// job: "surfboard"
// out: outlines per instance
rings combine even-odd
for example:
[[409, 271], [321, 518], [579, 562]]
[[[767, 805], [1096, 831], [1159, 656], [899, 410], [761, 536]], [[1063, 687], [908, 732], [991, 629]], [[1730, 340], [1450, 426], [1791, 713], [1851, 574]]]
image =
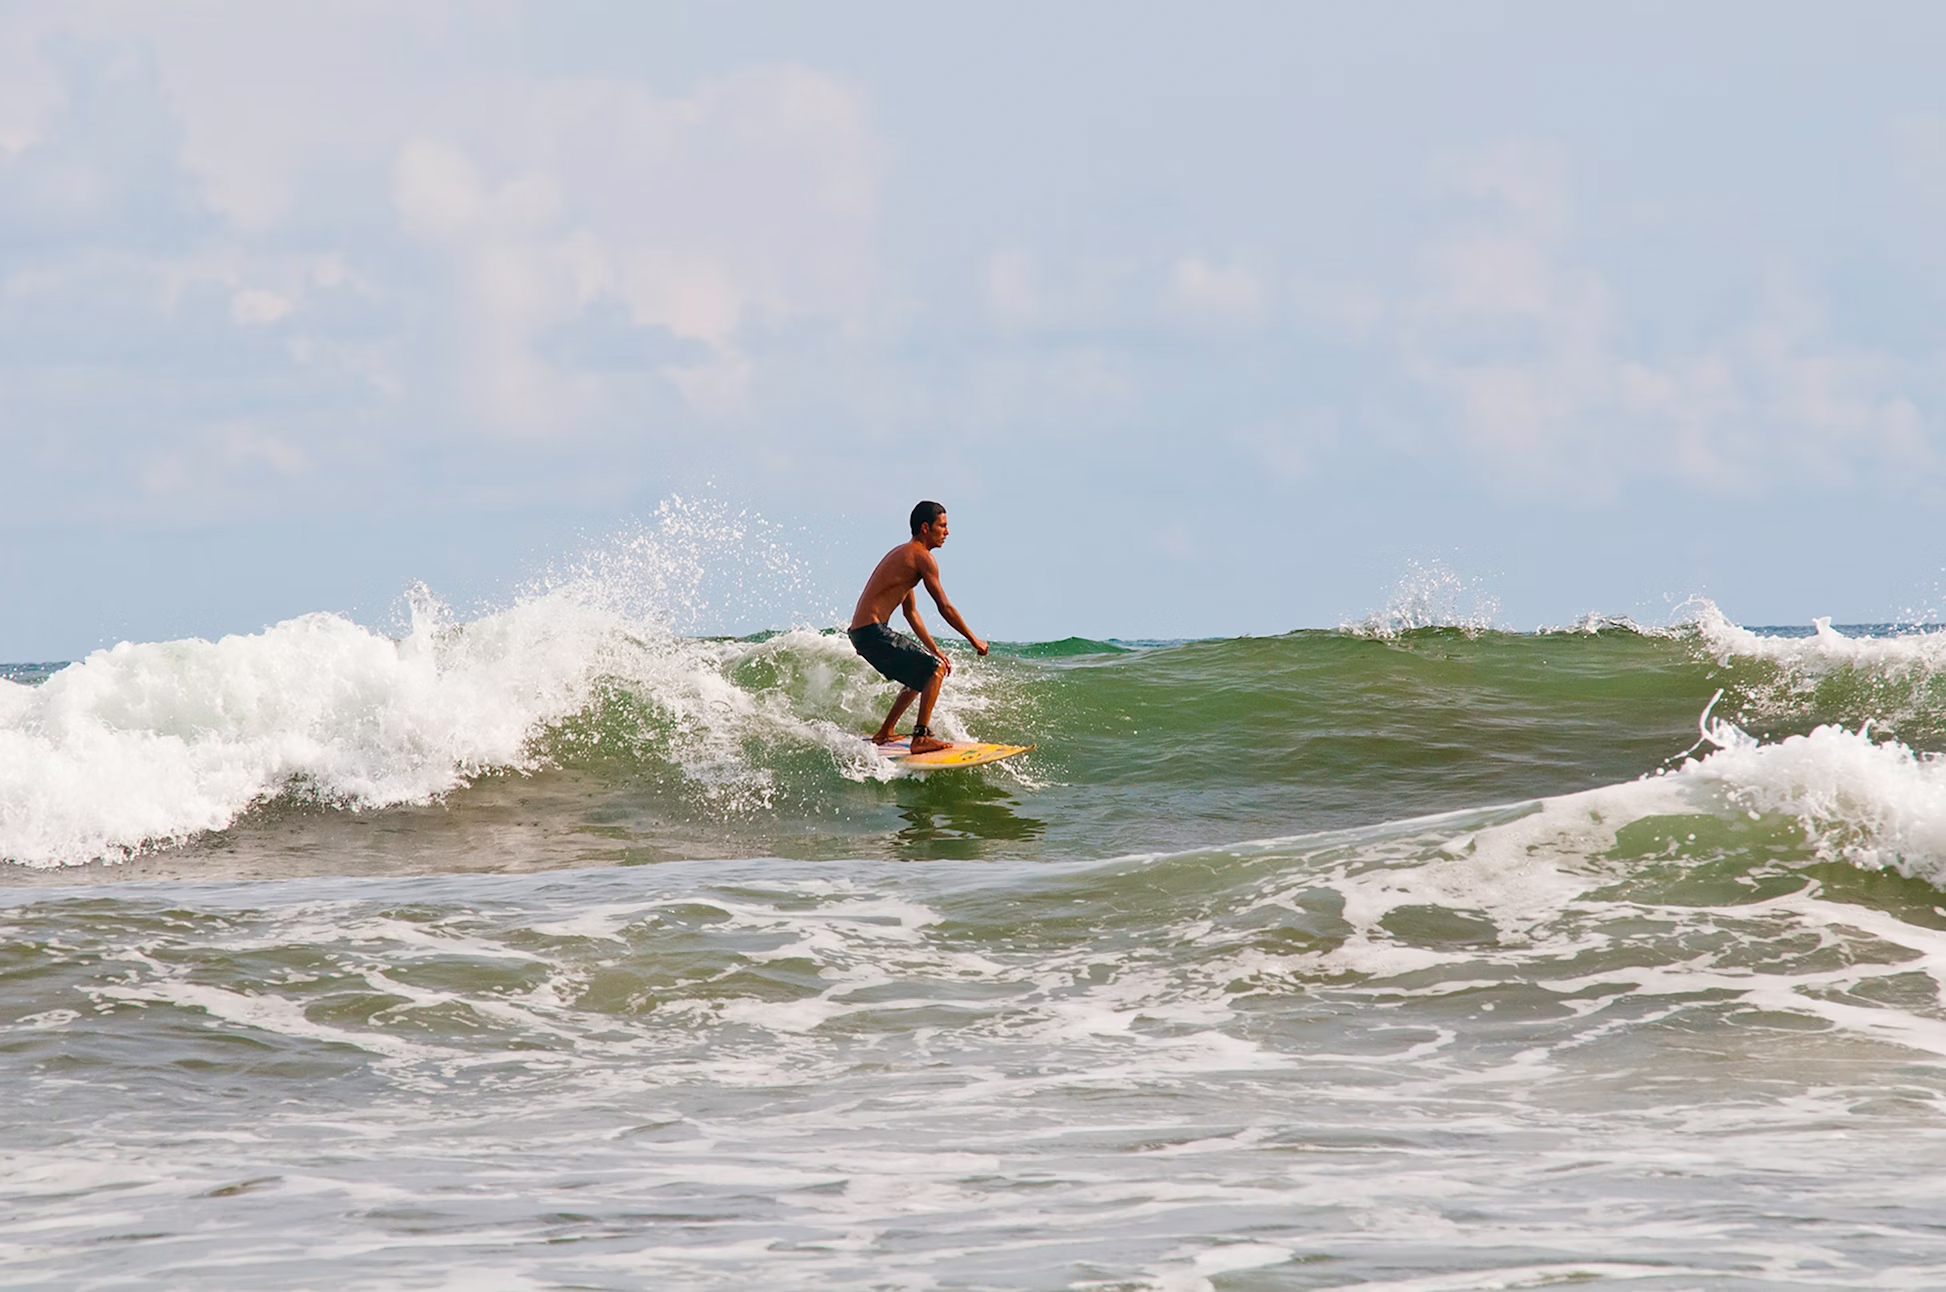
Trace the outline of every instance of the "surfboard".
[[1021, 746], [984, 742], [962, 742], [950, 744], [947, 748], [916, 755], [910, 753], [909, 737], [902, 737], [884, 745], [869, 745], [882, 757], [912, 768], [928, 770], [950, 767], [969, 767], [998, 762], [1032, 750], [1036, 745]]

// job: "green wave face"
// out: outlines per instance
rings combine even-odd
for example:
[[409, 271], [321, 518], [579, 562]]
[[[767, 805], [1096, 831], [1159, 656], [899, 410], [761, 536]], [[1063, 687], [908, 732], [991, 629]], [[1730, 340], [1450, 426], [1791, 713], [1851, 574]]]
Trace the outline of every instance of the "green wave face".
[[1711, 667], [1678, 642], [1634, 636], [1469, 634], [1429, 628], [1386, 640], [1336, 632], [1303, 632], [1277, 638], [1198, 642], [1050, 669], [1038, 687], [1055, 751], [1049, 760], [1078, 780], [1141, 791], [1187, 789], [1222, 798], [1259, 795], [1319, 828], [1570, 791], [1637, 776], [1690, 743], [1714, 685]]
[[1922, 666], [1738, 655], [1700, 631], [1504, 633], [1428, 627], [1386, 637], [1336, 630], [1137, 647], [1080, 640], [996, 648], [985, 661], [962, 649], [940, 709], [955, 735], [1039, 745], [1027, 759], [985, 772], [887, 780], [864, 774], [833, 746], [873, 726], [894, 689], [825, 639], [775, 638], [721, 670], [765, 721], [748, 726], [714, 780], [685, 771], [681, 726], [647, 694], [616, 682], [599, 709], [582, 716], [593, 758], [559, 758], [564, 772], [592, 772], [613, 791], [627, 784], [644, 837], [685, 839], [680, 855], [747, 855], [1090, 858], [1334, 830], [1595, 790], [1674, 768], [1698, 748], [1700, 718], [1733, 720], [1774, 741], [1826, 724], [1877, 724], [1925, 750], [1938, 742], [1946, 709], [1935, 673]]
[[830, 635], [796, 634], [722, 645], [708, 673], [728, 687], [712, 706], [676, 705], [663, 687], [616, 675], [603, 680], [592, 704], [535, 740], [544, 771], [521, 779], [488, 778], [460, 795], [472, 806], [517, 799], [553, 813], [582, 802], [584, 862], [734, 855], [1088, 858], [1313, 832], [1572, 792], [1643, 776], [1696, 742], [1697, 721], [1725, 672], [1688, 640], [1620, 633], [1523, 636], [1426, 629], [1387, 639], [1334, 631], [1132, 648], [1080, 640], [997, 648], [983, 661], [960, 649], [940, 710], [953, 735], [1039, 745], [1029, 757], [986, 771], [885, 778], [856, 738], [875, 725], [894, 691]]

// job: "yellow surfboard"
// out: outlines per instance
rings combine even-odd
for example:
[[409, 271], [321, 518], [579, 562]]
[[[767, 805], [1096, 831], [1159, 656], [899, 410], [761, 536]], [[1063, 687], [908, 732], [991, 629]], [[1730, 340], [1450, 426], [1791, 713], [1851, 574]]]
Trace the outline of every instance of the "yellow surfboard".
[[949, 767], [972, 767], [1001, 761], [1035, 749], [1035, 745], [1020, 746], [983, 742], [963, 742], [951, 744], [947, 748], [916, 755], [910, 754], [910, 738], [902, 737], [883, 745], [871, 745], [874, 750], [887, 759], [915, 769], [930, 770]]

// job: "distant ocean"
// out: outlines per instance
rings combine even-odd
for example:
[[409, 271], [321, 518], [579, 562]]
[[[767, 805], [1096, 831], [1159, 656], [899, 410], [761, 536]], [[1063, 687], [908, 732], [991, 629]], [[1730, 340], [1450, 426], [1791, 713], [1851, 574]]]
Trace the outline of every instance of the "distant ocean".
[[1412, 613], [1270, 638], [1136, 643], [1068, 639], [960, 653], [938, 720], [947, 734], [1039, 744], [1026, 758], [976, 771], [897, 776], [861, 743], [892, 694], [833, 628], [802, 626], [736, 639], [698, 637], [570, 583], [465, 621], [420, 597], [410, 626], [387, 632], [317, 613], [245, 637], [122, 645], [70, 664], [10, 665], [0, 687], [0, 1284], [57, 1288], [698, 1288], [1097, 1289], [1926, 1288], [1946, 1285], [1946, 634], [1902, 626], [1745, 629], [1705, 603], [1674, 628], [1598, 619], [1531, 634]]

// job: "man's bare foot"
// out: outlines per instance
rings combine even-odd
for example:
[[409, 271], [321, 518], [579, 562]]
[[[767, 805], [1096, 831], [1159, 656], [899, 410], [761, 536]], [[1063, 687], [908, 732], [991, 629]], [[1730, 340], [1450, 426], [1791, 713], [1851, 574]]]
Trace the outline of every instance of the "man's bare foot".
[[922, 754], [951, 748], [951, 742], [945, 741], [929, 735], [913, 737], [910, 744], [909, 752], [914, 755]]
[[890, 728], [883, 728], [868, 738], [875, 745], [886, 745], [898, 738]]

